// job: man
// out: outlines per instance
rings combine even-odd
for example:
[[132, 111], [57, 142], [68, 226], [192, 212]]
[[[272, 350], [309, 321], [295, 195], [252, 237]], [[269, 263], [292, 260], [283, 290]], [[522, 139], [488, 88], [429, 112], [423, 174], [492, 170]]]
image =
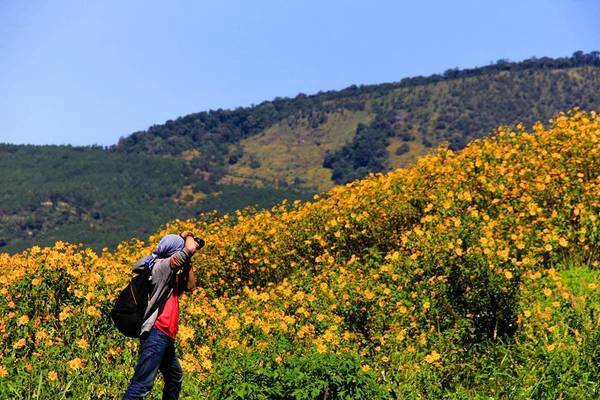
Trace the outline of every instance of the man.
[[170, 234], [163, 237], [151, 255], [138, 261], [134, 267], [134, 271], [139, 271], [147, 264], [151, 269], [151, 278], [152, 286], [146, 314], [150, 310], [155, 309], [145, 319], [142, 325], [140, 337], [140, 355], [133, 377], [123, 399], [125, 400], [142, 399], [148, 395], [152, 387], [158, 371], [162, 372], [164, 379], [163, 400], [171, 400], [178, 399], [182, 384], [183, 374], [175, 352], [175, 340], [178, 328], [179, 310], [178, 296], [185, 291], [190, 292], [195, 289], [195, 277], [190, 263], [190, 259], [200, 246], [191, 232], [186, 231], [179, 235]]

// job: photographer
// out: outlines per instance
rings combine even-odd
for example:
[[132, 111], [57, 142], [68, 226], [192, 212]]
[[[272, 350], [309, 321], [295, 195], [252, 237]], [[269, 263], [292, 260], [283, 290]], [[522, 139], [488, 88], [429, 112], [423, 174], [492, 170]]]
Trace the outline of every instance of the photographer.
[[175, 352], [175, 340], [178, 329], [179, 311], [179, 295], [184, 292], [192, 292], [195, 288], [195, 278], [190, 261], [195, 252], [205, 244], [202, 240], [195, 238], [192, 232], [186, 231], [179, 235], [170, 234], [163, 237], [151, 255], [138, 261], [134, 267], [134, 271], [147, 265], [151, 268], [151, 276], [152, 288], [148, 302], [147, 310], [155, 309], [142, 323], [140, 338], [140, 350], [139, 359], [133, 377], [123, 398], [124, 400], [141, 399], [147, 396], [152, 387], [158, 371], [162, 372], [164, 379], [163, 400], [179, 399], [183, 376], [181, 367]]

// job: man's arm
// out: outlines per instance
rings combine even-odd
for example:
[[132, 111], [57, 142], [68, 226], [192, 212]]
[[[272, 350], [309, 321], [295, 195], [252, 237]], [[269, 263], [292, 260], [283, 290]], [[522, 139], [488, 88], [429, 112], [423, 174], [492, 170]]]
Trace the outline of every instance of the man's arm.
[[173, 271], [177, 272], [183, 267], [188, 264], [191, 258], [192, 254], [188, 249], [185, 248], [173, 254], [170, 258], [170, 266]]
[[187, 292], [192, 292], [196, 287], [195, 275], [192, 268], [191, 263], [188, 262], [199, 247], [199, 244], [195, 241], [192, 232], [186, 231], [181, 234], [185, 241], [184, 249], [171, 257], [171, 265], [173, 269], [177, 271], [181, 268], [185, 266], [183, 273], [185, 274], [184, 278], [185, 286], [183, 290]]
[[185, 241], [184, 244], [184, 248], [180, 251], [171, 256], [170, 261], [170, 265], [173, 270], [178, 271], [189, 262], [191, 258], [197, 250], [199, 246], [195, 240], [191, 232], [187, 231], [181, 234]]
[[195, 275], [193, 271], [193, 269], [191, 265], [190, 264], [187, 270], [187, 275], [185, 280], [186, 284], [186, 286], [184, 289], [184, 291], [192, 293], [196, 288], [196, 280]]

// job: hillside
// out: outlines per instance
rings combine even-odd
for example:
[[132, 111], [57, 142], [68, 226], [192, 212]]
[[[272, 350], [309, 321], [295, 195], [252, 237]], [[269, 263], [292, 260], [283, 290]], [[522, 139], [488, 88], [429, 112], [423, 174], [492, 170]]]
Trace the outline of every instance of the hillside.
[[600, 395], [599, 273], [600, 115], [575, 111], [526, 131], [523, 126], [498, 129], [492, 136], [476, 140], [458, 153], [443, 147], [412, 166], [340, 186], [308, 203], [287, 203], [252, 214], [238, 212], [220, 217], [176, 221], [143, 242], [131, 240], [99, 255], [90, 250], [60, 242], [50, 248], [34, 247], [18, 255], [0, 255], [0, 398], [116, 398], [122, 393], [136, 360], [137, 344], [117, 334], [104, 316], [126, 281], [130, 265], [139, 257], [148, 254], [164, 233], [190, 229], [203, 235], [208, 245], [192, 260], [201, 286], [192, 296], [182, 299], [182, 323], [178, 338], [184, 371], [184, 397], [219, 399], [295, 399], [332, 398], [346, 399], [499, 398], [531, 399], [596, 398]]
[[400, 82], [366, 86], [353, 86], [343, 90], [275, 99], [252, 107], [194, 113], [130, 135], [109, 149], [54, 146], [45, 147], [0, 145], [0, 177], [3, 187], [0, 209], [0, 251], [17, 251], [35, 244], [47, 245], [59, 239], [74, 242], [82, 241], [97, 250], [105, 246], [111, 247], [132, 236], [143, 238], [166, 221], [176, 218], [188, 218], [199, 212], [215, 209], [222, 213], [247, 206], [268, 207], [282, 199], [306, 199], [316, 192], [328, 191], [333, 185], [364, 177], [370, 172], [382, 172], [413, 164], [418, 157], [429, 153], [435, 145], [446, 143], [453, 151], [462, 148], [467, 141], [484, 135], [501, 124], [514, 125], [517, 121], [529, 126], [539, 120], [546, 120], [562, 110], [577, 106], [590, 110], [600, 110], [600, 53], [577, 53], [571, 57], [531, 59], [515, 63], [503, 61], [481, 68], [448, 71], [440, 75], [404, 79]]
[[311, 192], [268, 187], [262, 188], [245, 188], [234, 185], [217, 185], [195, 175], [185, 161], [143, 154], [124, 154], [108, 152], [100, 148], [84, 148], [61, 146], [21, 146], [0, 144], [0, 173], [2, 184], [0, 211], [0, 251], [14, 252], [34, 245], [50, 245], [59, 240], [67, 240], [76, 243], [82, 242], [98, 251], [107, 246], [111, 247], [130, 237], [144, 238], [167, 221], [177, 218], [190, 218], [198, 213], [217, 209], [224, 213], [248, 206], [269, 207], [285, 198], [298, 199], [310, 198]]
[[425, 154], [433, 147], [447, 142], [451, 149], [458, 150], [471, 140], [482, 136], [501, 124], [513, 125], [518, 121], [530, 126], [537, 121], [546, 120], [562, 110], [577, 106], [590, 110], [600, 110], [600, 52], [587, 54], [577, 52], [572, 57], [555, 59], [545, 58], [531, 59], [516, 63], [500, 60], [496, 64], [480, 68], [447, 71], [442, 75], [408, 78], [396, 83], [354, 87], [338, 91], [322, 92], [309, 96], [301, 94], [294, 98], [280, 98], [251, 107], [228, 110], [215, 110], [187, 115], [121, 139], [113, 150], [126, 153], [137, 152], [185, 157], [199, 171], [221, 182], [261, 185], [266, 182], [280, 186], [298, 186], [322, 190], [330, 189], [335, 183], [345, 183], [365, 176], [370, 172], [381, 172], [412, 164], [418, 156]]

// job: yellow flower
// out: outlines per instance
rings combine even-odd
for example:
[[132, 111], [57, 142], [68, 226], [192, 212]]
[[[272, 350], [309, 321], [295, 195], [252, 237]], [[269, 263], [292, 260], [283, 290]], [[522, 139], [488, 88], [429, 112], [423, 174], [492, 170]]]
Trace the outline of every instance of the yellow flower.
[[188, 353], [183, 356], [184, 357], [180, 360], [182, 369], [186, 372], [191, 373], [195, 372], [200, 370], [200, 365], [196, 359], [192, 354]]
[[26, 315], [24, 315], [20, 317], [17, 323], [18, 323], [19, 327], [20, 326], [27, 324], [29, 321], [29, 317]]
[[548, 297], [552, 295], [552, 290], [546, 287], [546, 288], [543, 289], [543, 294]]
[[195, 329], [191, 327], [189, 327], [185, 325], [180, 325], [178, 333], [178, 335], [182, 343], [186, 343], [191, 340], [193, 339], [195, 333]]
[[431, 364], [437, 362], [441, 359], [441, 355], [436, 351], [434, 350], [423, 359], [426, 361], [426, 362]]
[[94, 317], [100, 317], [101, 314], [100, 313], [98, 309], [94, 306], [88, 306], [86, 309], [86, 313], [91, 316]]
[[240, 328], [240, 324], [238, 320], [235, 316], [232, 316], [225, 321], [225, 326], [231, 331], [236, 331]]
[[69, 369], [74, 370], [76, 370], [82, 368], [84, 364], [82, 359], [81, 359], [77, 357], [71, 360], [67, 363]]
[[0, 366], [0, 378], [6, 377], [8, 374], [7, 370], [2, 366]]
[[82, 349], [85, 349], [89, 347], [88, 343], [86, 339], [82, 338], [77, 343], [78, 347]]
[[56, 371], [52, 370], [48, 372], [47, 377], [48, 381], [56, 381], [58, 377], [58, 375]]
[[317, 345], [317, 352], [320, 353], [324, 353], [328, 352], [328, 348], [327, 347], [324, 343], [319, 342], [315, 345]]
[[70, 307], [68, 306], [61, 311], [59, 315], [59, 319], [61, 322], [67, 319], [70, 315]]
[[206, 370], [211, 370], [212, 366], [212, 361], [209, 359], [204, 359], [203, 361], [202, 359], [201, 366]]
[[367, 289], [362, 293], [364, 293], [364, 297], [368, 300], [374, 299], [375, 293]]
[[504, 277], [505, 275], [506, 279], [512, 279], [513, 275], [511, 271], [507, 270], [504, 271]]
[[497, 250], [496, 254], [502, 259], [505, 260], [507, 260], [509, 256], [509, 249], [507, 248], [501, 250]]
[[367, 372], [371, 371], [371, 367], [367, 364], [363, 364], [361, 367], [361, 369], [363, 372]]
[[15, 349], [19, 349], [26, 345], [26, 341], [23, 337], [16, 342], [13, 344], [13, 348]]
[[406, 335], [406, 331], [405, 329], [401, 329], [397, 334], [396, 336], [396, 340], [401, 341], [403, 341], [405, 339]]
[[47, 332], [44, 330], [40, 330], [35, 333], [35, 338], [36, 342], [38, 342], [42, 340], [47, 337]]

